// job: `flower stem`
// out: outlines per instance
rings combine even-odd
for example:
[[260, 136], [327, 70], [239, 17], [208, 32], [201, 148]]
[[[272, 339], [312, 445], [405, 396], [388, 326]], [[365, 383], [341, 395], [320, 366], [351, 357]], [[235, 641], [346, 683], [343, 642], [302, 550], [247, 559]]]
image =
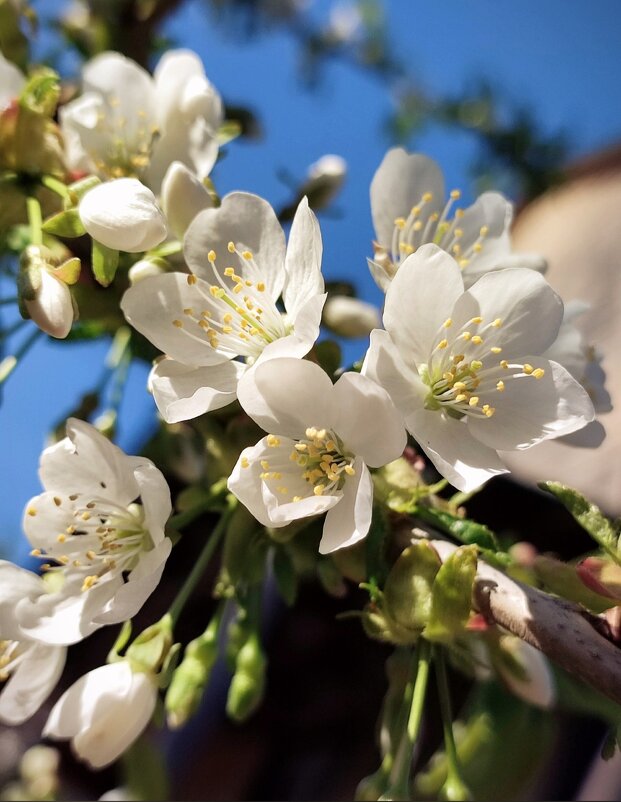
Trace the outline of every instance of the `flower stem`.
[[31, 243], [34, 245], [42, 245], [42, 214], [40, 204], [36, 197], [30, 196], [27, 199], [27, 210], [31, 236]]
[[61, 181], [50, 175], [45, 175], [41, 177], [41, 183], [47, 188], [64, 199], [69, 200], [71, 196], [71, 193], [68, 187]]
[[210, 537], [206, 542], [192, 570], [169, 608], [169, 613], [174, 627], [186, 603], [203, 575], [225, 532], [231, 516], [237, 505], [237, 501], [233, 495], [227, 495], [227, 506]]
[[407, 800], [410, 796], [409, 784], [413, 750], [418, 738], [427, 689], [429, 674], [431, 648], [429, 642], [421, 637], [416, 655], [416, 672], [414, 680], [406, 686], [405, 697], [410, 707], [402, 738], [392, 768], [390, 786], [383, 796], [387, 799], [396, 800]]
[[177, 514], [171, 517], [168, 522], [168, 526], [172, 529], [178, 530], [183, 528], [206, 512], [212, 509], [215, 502], [223, 495], [226, 490], [227, 484], [227, 478], [223, 477], [211, 486], [207, 495], [200, 501], [192, 507]]
[[441, 712], [445, 750], [447, 761], [447, 778], [444, 788], [445, 792], [443, 798], [454, 800], [471, 800], [471, 795], [462, 777], [462, 772], [455, 743], [453, 731], [453, 721], [444, 651], [437, 647], [434, 651], [434, 664]]

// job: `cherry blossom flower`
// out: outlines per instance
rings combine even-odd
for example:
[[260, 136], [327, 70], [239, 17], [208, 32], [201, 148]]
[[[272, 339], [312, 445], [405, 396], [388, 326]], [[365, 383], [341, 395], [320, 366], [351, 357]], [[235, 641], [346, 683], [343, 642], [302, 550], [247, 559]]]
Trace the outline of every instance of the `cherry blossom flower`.
[[0, 682], [4, 683], [0, 693], [0, 721], [6, 724], [18, 725], [30, 718], [46, 700], [60, 678], [66, 659], [66, 648], [29, 639], [20, 628], [15, 617], [15, 605], [24, 598], [35, 599], [46, 593], [45, 584], [40, 577], [7, 561], [0, 561]]
[[563, 316], [563, 302], [537, 271], [512, 268], [486, 274], [466, 292], [460, 268], [455, 260], [435, 245], [425, 245], [405, 261], [387, 291], [384, 318], [385, 331], [374, 331], [362, 371], [385, 387], [404, 416], [406, 426], [441, 473], [460, 490], [471, 491], [493, 476], [508, 471], [497, 452], [529, 448], [540, 441], [575, 432], [594, 418], [594, 409], [586, 392], [564, 367], [541, 356], [555, 341]]
[[132, 253], [147, 251], [161, 243], [167, 235], [166, 221], [156, 202], [156, 198], [150, 190], [135, 178], [120, 178], [97, 185], [86, 193], [80, 203], [78, 209], [80, 218], [86, 230], [93, 239], [109, 248]]
[[18, 602], [15, 612], [21, 628], [30, 636], [49, 643], [74, 643], [104, 625], [122, 622], [135, 614], [158, 584], [172, 544], [163, 531], [171, 510], [169, 489], [160, 471], [148, 459], [126, 455], [90, 425], [76, 419], [68, 419], [66, 438], [42, 452], [39, 474], [46, 491], [27, 503], [23, 522], [24, 530], [35, 554], [48, 562], [43, 566], [54, 592]]
[[208, 175], [217, 157], [219, 146], [217, 136], [223, 117], [222, 99], [206, 77], [200, 59], [189, 50], [173, 50], [164, 55], [157, 66], [153, 77], [135, 62], [115, 52], [101, 53], [86, 64], [83, 70], [83, 95], [62, 107], [60, 114], [61, 126], [66, 142], [66, 158], [70, 168], [96, 174], [105, 179], [127, 176], [139, 178], [157, 193], [169, 165], [175, 160], [184, 163], [201, 178]]
[[461, 196], [460, 190], [452, 190], [446, 200], [443, 174], [436, 162], [421, 154], [410, 154], [401, 148], [395, 148], [388, 151], [372, 180], [370, 191], [372, 215], [376, 236], [374, 260], [368, 259], [369, 267], [378, 286], [385, 291], [404, 260], [423, 244], [434, 243], [453, 256], [462, 270], [466, 288], [489, 270], [513, 266], [528, 267], [543, 271], [547, 265], [541, 257], [531, 254], [512, 254], [509, 233], [513, 212], [511, 204], [498, 192], [484, 192], [473, 205], [464, 210], [454, 206]]
[[105, 767], [117, 759], [139, 736], [147, 726], [153, 714], [157, 699], [157, 686], [154, 677], [148, 673], [133, 671], [129, 661], [123, 660], [96, 668], [83, 676], [64, 693], [53, 708], [43, 731], [44, 737], [59, 739], [71, 739], [71, 746], [75, 755], [97, 769]]
[[294, 520], [327, 512], [320, 548], [320, 553], [327, 553], [353, 544], [366, 536], [371, 522], [373, 487], [368, 467], [379, 467], [397, 458], [405, 447], [406, 439], [402, 421], [386, 391], [366, 377], [353, 373], [344, 373], [334, 386], [325, 372], [315, 364], [301, 359], [281, 358], [260, 363], [243, 378], [238, 389], [239, 401], [247, 413], [269, 434], [253, 447], [244, 449], [229, 479], [228, 487], [261, 524], [275, 528], [282, 527]]
[[[224, 406], [234, 400], [239, 379], [251, 365], [276, 356], [302, 357], [310, 350], [318, 335], [325, 295], [321, 267], [322, 244], [318, 223], [306, 200], [302, 200], [295, 215], [286, 252], [284, 233], [271, 206], [264, 200], [252, 194], [237, 192], [225, 196], [219, 209], [205, 209], [194, 219], [185, 236], [184, 254], [191, 274], [174, 273], [145, 279], [129, 289], [122, 299], [121, 306], [127, 321], [169, 357], [155, 364], [150, 381], [157, 407], [167, 422], [178, 422]], [[276, 302], [282, 294], [286, 313], [281, 313]]]

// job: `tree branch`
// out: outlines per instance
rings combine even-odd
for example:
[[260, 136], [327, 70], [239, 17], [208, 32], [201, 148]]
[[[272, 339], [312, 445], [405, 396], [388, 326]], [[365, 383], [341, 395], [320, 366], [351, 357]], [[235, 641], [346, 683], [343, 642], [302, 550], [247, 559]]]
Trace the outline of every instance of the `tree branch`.
[[[599, 619], [573, 603], [550, 595], [511, 578], [479, 560], [474, 589], [474, 598], [476, 606], [489, 622], [497, 624], [534, 646], [565, 670], [598, 690], [621, 705], [621, 650], [597, 630]], [[458, 547], [446, 542], [432, 539], [431, 543], [443, 560]]]

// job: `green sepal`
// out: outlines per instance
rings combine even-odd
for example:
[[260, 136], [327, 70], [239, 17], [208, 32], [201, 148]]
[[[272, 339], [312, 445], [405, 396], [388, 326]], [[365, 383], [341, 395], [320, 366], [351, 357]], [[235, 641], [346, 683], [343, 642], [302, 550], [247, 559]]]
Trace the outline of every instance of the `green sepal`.
[[405, 629], [420, 631], [428, 624], [432, 606], [432, 587], [442, 564], [439, 556], [429, 542], [422, 540], [415, 542], [403, 551], [393, 566], [386, 581], [382, 606], [389, 618]]
[[88, 191], [101, 184], [101, 180], [96, 175], [88, 175], [70, 184], [68, 188], [71, 198], [76, 206], [80, 200], [81, 200]]
[[472, 593], [477, 564], [477, 546], [461, 546], [444, 561], [435, 578], [431, 593], [431, 605], [428, 623], [423, 633], [424, 637], [429, 640], [447, 643], [463, 632], [469, 617], [472, 604]]
[[115, 641], [108, 654], [107, 659], [107, 663], [117, 662], [123, 658], [119, 655], [127, 645], [132, 633], [132, 621], [127, 619], [123, 624], [119, 633]]
[[239, 137], [242, 131], [241, 124], [235, 120], [226, 120], [219, 126], [216, 136], [217, 140], [220, 145], [223, 145]]
[[46, 233], [67, 238], [73, 238], [81, 236], [85, 234], [86, 230], [81, 220], [77, 209], [73, 208], [58, 213], [45, 220], [42, 227]]
[[58, 74], [49, 68], [44, 67], [38, 69], [29, 77], [19, 96], [19, 102], [22, 107], [46, 117], [52, 117], [56, 109], [60, 93], [60, 80]]
[[93, 240], [92, 247], [92, 266], [94, 277], [101, 286], [105, 287], [109, 286], [114, 279], [119, 262], [119, 251], [111, 249]]
[[539, 487], [555, 496], [567, 509], [575, 519], [589, 534], [617, 563], [621, 564], [621, 555], [619, 551], [619, 534], [610, 521], [600, 510], [596, 505], [590, 502], [579, 492], [560, 483], [548, 481], [539, 483]]
[[129, 647], [125, 656], [130, 662], [132, 670], [155, 674], [160, 671], [172, 646], [172, 619], [168, 613], [160, 621], [144, 630]]
[[618, 603], [615, 599], [603, 596], [588, 588], [579, 577], [574, 566], [544, 555], [540, 555], [535, 558], [533, 567], [536, 575], [542, 583], [546, 590], [571, 601], [576, 602], [588, 609], [598, 614], [614, 606]]
[[292, 559], [284, 547], [275, 547], [273, 565], [274, 577], [280, 594], [287, 606], [291, 607], [295, 602], [298, 590], [298, 578], [296, 574]]
[[53, 275], [68, 285], [75, 285], [79, 279], [81, 271], [81, 263], [79, 257], [72, 257], [56, 268], [52, 270]]

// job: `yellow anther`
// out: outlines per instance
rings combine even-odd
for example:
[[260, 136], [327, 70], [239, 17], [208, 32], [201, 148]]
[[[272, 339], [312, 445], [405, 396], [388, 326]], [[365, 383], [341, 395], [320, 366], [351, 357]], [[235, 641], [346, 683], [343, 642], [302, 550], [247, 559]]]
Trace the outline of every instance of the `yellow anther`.
[[490, 325], [496, 328], [500, 327], [502, 324], [502, 319], [498, 318], [496, 318]]
[[414, 223], [413, 228], [414, 231], [419, 231], [422, 229], [423, 225], [422, 221], [418, 220]]
[[90, 550], [86, 552], [86, 558], [92, 561], [92, 560], [96, 559], [96, 553], [92, 550]]
[[465, 331], [459, 336], [465, 341], [469, 341], [471, 338], [472, 337], [471, 332], [467, 331]]
[[472, 396], [469, 400], [469, 406], [474, 407], [478, 406], [479, 400], [480, 400], [478, 396]]
[[227, 245], [227, 248], [230, 253], [235, 253], [236, 249], [235, 244], [231, 241], [229, 241]]
[[267, 445], [270, 447], [277, 447], [281, 444], [280, 438], [270, 433], [267, 437]]
[[223, 288], [216, 285], [212, 285], [209, 290], [211, 295], [215, 298], [222, 298], [225, 294], [225, 292]]
[[446, 339], [442, 339], [438, 344], [437, 348], [440, 349], [444, 349], [448, 347], [448, 340]]
[[193, 308], [189, 307], [183, 309], [183, 313], [188, 316], [192, 316], [193, 314]]
[[58, 497], [54, 497], [53, 500], [55, 505], [57, 506], [61, 506], [62, 502], [62, 500]]
[[233, 267], [226, 267], [224, 271], [224, 275], [227, 277], [232, 277], [235, 275], [235, 271]]
[[57, 542], [62, 543], [64, 543], [67, 539], [67, 535], [64, 533], [60, 533], [57, 537]]
[[532, 374], [534, 370], [533, 366], [526, 362], [523, 366], [523, 372], [528, 375]]
[[464, 360], [465, 356], [464, 354], [458, 354], [454, 356], [453, 355], [452, 360], [455, 365], [459, 364], [460, 362]]
[[400, 243], [399, 246], [400, 251], [405, 254], [408, 255], [412, 254], [414, 251], [414, 247], [408, 243]]
[[321, 484], [315, 486], [313, 491], [315, 496], [316, 495], [318, 496], [322, 495], [325, 489], [325, 486]]
[[461, 228], [455, 228], [453, 234], [455, 238], [460, 238], [462, 237], [464, 232], [463, 231]]
[[532, 375], [533, 375], [535, 379], [542, 379], [545, 374], [545, 370], [541, 368], [537, 368], [533, 371]]
[[349, 476], [354, 476], [356, 473], [355, 469], [350, 465], [346, 465], [344, 469], [345, 473]]
[[471, 369], [475, 371], [479, 370], [483, 367], [483, 363], [479, 360], [472, 360], [470, 364]]
[[303, 443], [296, 443], [294, 446], [295, 449], [300, 452], [305, 452], [307, 449], [307, 445]]
[[401, 230], [405, 227], [406, 220], [402, 217], [399, 217], [394, 220], [394, 226]]
[[269, 470], [270, 467], [269, 462], [268, 460], [261, 460], [260, 462], [261, 466], [265, 471]]
[[422, 197], [422, 201], [425, 203], [430, 202], [433, 198], [433, 193], [429, 192], [425, 192]]
[[253, 256], [252, 252], [248, 250], [242, 252], [242, 256], [246, 261], [252, 260]]
[[474, 324], [478, 325], [482, 323], [483, 322], [483, 318], [480, 316], [476, 316], [471, 319], [471, 323]]
[[487, 236], [489, 229], [487, 225], [485, 225], [480, 228], [480, 236], [483, 237]]
[[471, 340], [474, 345], [480, 345], [484, 342], [483, 341], [482, 337], [478, 335], [474, 335]]
[[476, 253], [480, 253], [483, 249], [483, 245], [482, 244], [477, 242], [472, 247], [473, 251]]
[[204, 330], [209, 330], [209, 323], [206, 321], [201, 319], [201, 320], [198, 321], [198, 325]]
[[83, 521], [86, 521], [90, 519], [91, 518], [91, 514], [90, 513], [85, 511], [86, 512], [83, 512], [81, 516], [80, 516]]
[[317, 435], [317, 429], [314, 427], [308, 427], [305, 433], [307, 438], [312, 439], [316, 437]]
[[283, 495], [287, 495], [289, 491], [288, 492], [288, 488], [283, 486], [276, 487], [278, 492]]
[[411, 209], [410, 213], [412, 217], [416, 217], [420, 214], [421, 208], [418, 206], [413, 206]]
[[230, 313], [226, 313], [223, 317], [223, 323], [227, 324], [231, 323], [233, 319], [233, 315]]
[[248, 468], [250, 464], [248, 458], [244, 456], [244, 457], [241, 458], [241, 467], [244, 469]]
[[443, 379], [449, 383], [453, 382], [455, 377], [453, 373], [447, 371], [443, 373]]
[[294, 496], [292, 499], [293, 502], [298, 502], [302, 500], [302, 497], [300, 496]]
[[260, 292], [264, 292], [265, 290], [265, 286], [264, 282], [258, 282], [257, 285], [257, 290]]
[[39, 548], [35, 548], [30, 551], [30, 556], [36, 557], [40, 557], [42, 554], [41, 550]]
[[461, 252], [461, 247], [459, 244], [455, 244], [452, 248], [452, 252], [458, 257]]
[[497, 391], [502, 392], [505, 390], [505, 385], [503, 381], [501, 380], [499, 380], [496, 385], [496, 387]]
[[460, 391], [465, 390], [467, 387], [466, 383], [462, 382], [463, 381], [458, 381], [453, 385], [453, 389]]
[[86, 577], [83, 582], [82, 587], [82, 591], [86, 591], [93, 587], [98, 581], [98, 577], [93, 575]]
[[216, 260], [216, 253], [213, 249], [208, 252], [208, 261], [213, 264]]
[[27, 510], [27, 514], [32, 517], [36, 516], [37, 512], [35, 508], [33, 507], [29, 507]]
[[232, 333], [233, 329], [233, 327], [229, 325], [223, 325], [222, 329], [222, 333], [224, 334], [228, 334]]
[[496, 410], [492, 407], [491, 407], [487, 404], [482, 407], [482, 410], [486, 417], [492, 417]]
[[460, 199], [461, 195], [461, 191], [459, 189], [455, 189], [450, 192], [450, 197], [452, 200], [456, 200]]
[[447, 329], [451, 327], [453, 323], [452, 318], [447, 318], [444, 322], [442, 327]]
[[494, 346], [490, 348], [491, 353], [496, 354], [498, 354], [502, 352], [502, 348], [498, 346]]
[[197, 280], [197, 277], [193, 274], [189, 274], [186, 279], [188, 285], [192, 285], [196, 284]]
[[243, 284], [236, 284], [237, 285], [233, 288], [233, 292], [236, 294], [239, 294], [243, 289]]
[[459, 393], [455, 398], [456, 403], [462, 403], [468, 399], [467, 395], [463, 393]]
[[504, 369], [508, 369], [509, 365], [507, 361], [507, 360], [502, 359], [499, 363], [500, 367]]
[[336, 445], [334, 441], [329, 439], [326, 443], [325, 448], [329, 451], [335, 451], [336, 449]]

